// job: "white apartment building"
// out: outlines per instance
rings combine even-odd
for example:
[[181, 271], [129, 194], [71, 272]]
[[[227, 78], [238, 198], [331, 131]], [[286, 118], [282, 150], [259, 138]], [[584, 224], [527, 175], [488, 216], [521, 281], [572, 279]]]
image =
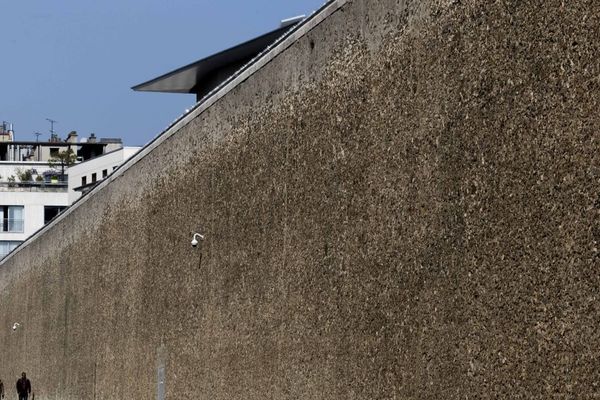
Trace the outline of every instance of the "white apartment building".
[[47, 186], [21, 186], [13, 187], [6, 185], [3, 181], [0, 185], [0, 258], [2, 258], [33, 233], [41, 228], [68, 206], [68, 197], [66, 185], [62, 184], [51, 184]]
[[[92, 134], [89, 138], [78, 141], [76, 132], [71, 132], [64, 142], [54, 135], [47, 142], [29, 141], [16, 141], [10, 124], [4, 123], [0, 127], [0, 258], [2, 258], [71, 204], [69, 193], [74, 192], [77, 199], [79, 193], [69, 189], [67, 176], [76, 165], [62, 167], [51, 162], [59, 153], [69, 149], [74, 153], [77, 163], [83, 163], [96, 158], [101, 159], [107, 155], [106, 161], [111, 163], [111, 168], [120, 164], [117, 156], [124, 157], [125, 152], [120, 139], [98, 139]], [[96, 162], [88, 165], [103, 167], [103, 162]], [[103, 174], [104, 168], [98, 173]]]
[[79, 163], [70, 167], [68, 175], [68, 199], [70, 205], [99, 182], [105, 178], [120, 165], [139, 151], [141, 147], [123, 147], [105, 154]]

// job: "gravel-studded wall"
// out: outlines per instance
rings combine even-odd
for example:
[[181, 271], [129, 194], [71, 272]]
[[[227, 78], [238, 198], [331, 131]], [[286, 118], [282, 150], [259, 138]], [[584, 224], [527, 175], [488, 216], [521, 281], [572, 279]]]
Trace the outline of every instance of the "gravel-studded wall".
[[[22, 369], [32, 378], [37, 399], [157, 399], [159, 369], [164, 366], [166, 399], [337, 399], [594, 398], [600, 395], [600, 289], [600, 101], [600, 3], [592, 1], [392, 1], [357, 0], [348, 3], [43, 234], [0, 267], [0, 376], [11, 390]], [[200, 226], [207, 239], [199, 250], [190, 248], [191, 232]], [[13, 333], [8, 327], [17, 321], [23, 326]]]

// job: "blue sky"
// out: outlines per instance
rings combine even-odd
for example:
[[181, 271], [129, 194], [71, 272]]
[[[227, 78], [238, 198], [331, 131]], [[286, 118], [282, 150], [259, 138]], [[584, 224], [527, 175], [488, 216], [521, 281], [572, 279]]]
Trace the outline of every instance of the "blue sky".
[[95, 132], [97, 137], [121, 137], [126, 145], [143, 145], [156, 136], [172, 121], [195, 102], [195, 95], [134, 92], [130, 87], [276, 28], [280, 20], [301, 14], [309, 14], [321, 6], [326, 0], [294, 0], [284, 1], [250, 0], [187, 1], [177, 0], [0, 0], [1, 31], [0, 36], [0, 120], [13, 123], [17, 140], [35, 140], [34, 132], [41, 132], [40, 141], [49, 139], [50, 124], [45, 118], [56, 119], [55, 130], [63, 139], [70, 130], [76, 130], [81, 138]]

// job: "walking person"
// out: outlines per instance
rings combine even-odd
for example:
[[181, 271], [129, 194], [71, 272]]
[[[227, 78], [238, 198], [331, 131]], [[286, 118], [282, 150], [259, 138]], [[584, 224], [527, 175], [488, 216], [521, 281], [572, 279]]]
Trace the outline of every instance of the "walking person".
[[2, 381], [0, 378], [0, 399], [3, 399], [4, 397], [4, 386]]
[[31, 392], [31, 384], [29, 379], [27, 379], [26, 374], [27, 373], [23, 372], [21, 378], [17, 381], [16, 385], [17, 393], [18, 391], [19, 400], [27, 400], [29, 395]]

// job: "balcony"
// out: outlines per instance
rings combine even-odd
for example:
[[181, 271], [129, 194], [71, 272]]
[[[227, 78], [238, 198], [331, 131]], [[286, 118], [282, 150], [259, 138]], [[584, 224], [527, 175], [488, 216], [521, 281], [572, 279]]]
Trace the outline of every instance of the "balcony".
[[47, 182], [0, 182], [0, 192], [7, 192], [67, 192], [68, 188], [68, 183], [65, 181], [61, 182], [61, 181], [55, 183]]

